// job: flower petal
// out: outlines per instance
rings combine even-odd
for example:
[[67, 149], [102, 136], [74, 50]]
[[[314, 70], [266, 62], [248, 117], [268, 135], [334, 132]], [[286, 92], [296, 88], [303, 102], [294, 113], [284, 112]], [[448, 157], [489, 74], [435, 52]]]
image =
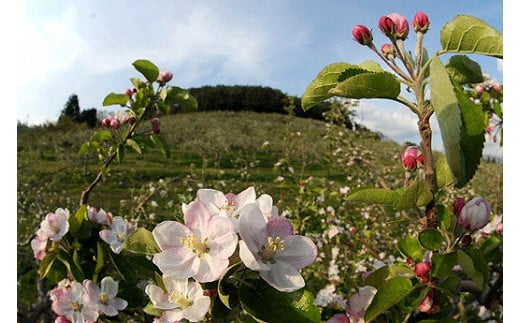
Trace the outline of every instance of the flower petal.
[[185, 318], [191, 322], [198, 322], [202, 321], [209, 309], [211, 301], [209, 297], [207, 296], [200, 296], [202, 297], [195, 299], [193, 305], [184, 310], [184, 318]]
[[204, 254], [200, 259], [200, 265], [197, 273], [192, 277], [200, 283], [211, 282], [218, 280], [222, 275], [225, 271], [229, 263], [229, 258], [221, 259], [213, 257], [208, 254]]
[[277, 252], [275, 259], [283, 258], [283, 261], [289, 263], [296, 269], [300, 269], [314, 262], [317, 256], [317, 248], [313, 241], [309, 238], [304, 236], [296, 235], [293, 235], [284, 237], [284, 250]]
[[221, 258], [229, 258], [233, 254], [236, 249], [238, 238], [237, 234], [234, 231], [234, 227], [232, 222], [228, 218], [222, 217], [214, 217], [211, 218], [207, 232], [207, 237], [201, 236], [202, 239], [208, 238], [208, 242], [210, 251], [209, 252], [211, 256]]
[[159, 286], [152, 284], [148, 284], [145, 289], [145, 292], [148, 296], [155, 307], [159, 309], [166, 310], [177, 308], [177, 305], [169, 301], [169, 295], [164, 292]]
[[276, 237], [276, 236], [280, 237], [284, 237], [290, 235], [292, 235], [294, 230], [293, 229], [292, 223], [286, 218], [282, 217], [276, 217], [268, 220], [267, 223], [266, 227], [267, 233], [269, 236]]
[[[248, 247], [246, 243], [242, 240], [240, 240], [239, 243], [239, 256], [245, 266], [252, 270], [256, 271], [265, 270], [269, 270], [269, 266], [268, 266], [260, 261], [259, 258], [255, 257], [255, 255]], [[258, 252], [258, 248], [256, 248], [256, 252]]]
[[184, 224], [195, 234], [200, 237], [206, 235], [205, 231], [208, 226], [209, 221], [211, 217], [210, 211], [208, 209], [201, 201], [196, 200], [189, 203], [186, 207], [184, 213]]
[[183, 246], [179, 239], [192, 233], [185, 225], [175, 221], [164, 221], [160, 223], [153, 229], [152, 234], [155, 240], [161, 249], [162, 250], [166, 250], [171, 248]]
[[242, 209], [240, 218], [239, 219], [239, 230], [241, 239], [245, 242], [250, 250], [254, 253], [258, 252], [259, 248], [266, 242], [267, 238], [266, 224], [266, 220], [262, 214], [259, 207], [256, 203], [252, 203], [247, 205]]
[[186, 279], [192, 276], [198, 272], [200, 264], [200, 260], [190, 251], [182, 247], [175, 247], [163, 251], [154, 255], [152, 260], [154, 264], [156, 264], [163, 273], [171, 276], [177, 279]]
[[284, 262], [277, 261], [277, 262], [271, 265], [270, 271], [260, 271], [260, 276], [271, 286], [280, 291], [286, 292], [290, 292], [295, 291], [305, 286], [305, 281], [298, 271], [290, 265]]

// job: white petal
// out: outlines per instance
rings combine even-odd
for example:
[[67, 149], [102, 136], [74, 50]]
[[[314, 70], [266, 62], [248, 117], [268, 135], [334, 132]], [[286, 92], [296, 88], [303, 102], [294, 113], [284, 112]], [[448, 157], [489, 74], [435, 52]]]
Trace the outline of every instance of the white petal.
[[229, 263], [229, 258], [221, 259], [212, 257], [208, 254], [204, 254], [200, 259], [200, 264], [198, 272], [192, 277], [200, 283], [211, 282], [218, 280], [226, 270]]
[[200, 260], [192, 252], [187, 250], [182, 247], [178, 248], [171, 248], [154, 255], [152, 260], [164, 274], [169, 275], [177, 279], [187, 279], [197, 273], [200, 265]]
[[239, 230], [241, 238], [247, 244], [249, 249], [253, 252], [257, 252], [262, 245], [264, 245], [267, 240], [266, 221], [259, 207], [256, 203], [252, 203], [247, 205], [242, 209], [240, 218], [239, 219]]
[[[218, 216], [211, 218], [208, 229], [207, 233], [208, 242], [211, 256], [222, 258], [227, 258], [231, 256], [234, 252], [236, 248], [238, 240], [238, 236], [235, 232], [232, 222], [227, 218]], [[202, 237], [200, 238], [204, 239], [207, 237]]]
[[159, 309], [166, 310], [177, 308], [177, 305], [170, 302], [169, 299], [169, 295], [168, 295], [158, 286], [151, 284], [150, 284], [145, 287], [145, 292], [148, 296], [155, 307]]
[[184, 214], [184, 223], [192, 232], [198, 236], [202, 236], [205, 235], [205, 231], [208, 226], [208, 223], [211, 218], [211, 215], [208, 209], [201, 201], [196, 200], [189, 203], [186, 208]]
[[155, 240], [161, 249], [162, 250], [170, 249], [170, 248], [182, 246], [180, 239], [192, 233], [187, 227], [180, 223], [175, 221], [164, 221], [160, 223], [153, 229], [152, 234]]
[[255, 254], [251, 251], [243, 240], [239, 240], [239, 256], [245, 266], [252, 270], [257, 271], [263, 270], [267, 271], [270, 269], [268, 265], [263, 263], [260, 259], [260, 256], [257, 255], [258, 249], [256, 249]]
[[184, 314], [183, 316], [191, 322], [198, 322], [202, 321], [202, 320], [208, 311], [210, 306], [211, 301], [209, 297], [207, 296], [202, 296], [194, 301], [193, 305], [184, 310]]
[[118, 282], [115, 281], [112, 277], [108, 276], [103, 278], [100, 284], [101, 286], [101, 292], [107, 293], [106, 294], [110, 297], [108, 298], [112, 298], [116, 296], [118, 291]]
[[223, 192], [212, 189], [199, 189], [197, 192], [197, 197], [208, 209], [211, 215], [216, 215], [220, 213], [220, 208], [227, 204], [227, 198]]
[[270, 285], [276, 289], [285, 292], [290, 292], [295, 291], [305, 286], [305, 282], [303, 278], [298, 271], [291, 266], [282, 262], [278, 261], [271, 265], [270, 271], [260, 271], [260, 276]]
[[300, 269], [314, 262], [316, 258], [317, 254], [317, 248], [313, 241], [307, 237], [298, 235], [293, 235], [284, 237], [284, 250], [277, 252], [275, 259], [283, 258], [283, 261], [291, 264], [295, 269]]

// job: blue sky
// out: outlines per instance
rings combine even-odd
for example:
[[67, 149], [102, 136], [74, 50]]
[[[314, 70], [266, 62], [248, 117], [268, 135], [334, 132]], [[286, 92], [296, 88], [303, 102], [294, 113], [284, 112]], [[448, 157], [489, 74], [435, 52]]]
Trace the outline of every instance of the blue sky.
[[[354, 25], [362, 24], [372, 29], [377, 47], [388, 41], [378, 29], [378, 18], [393, 12], [401, 13], [411, 21], [416, 11], [425, 11], [430, 18], [431, 24], [424, 43], [431, 54], [440, 49], [439, 33], [442, 26], [458, 14], [472, 15], [480, 18], [499, 30], [503, 30], [503, 5], [501, 1], [460, 0], [456, 1], [389, 1], [385, 0], [341, 1], [304, 1], [288, 0], [266, 1], [151, 1], [146, 3], [135, 1], [50, 1], [26, 0], [19, 3], [14, 12], [19, 33], [16, 58], [23, 71], [17, 78], [16, 119], [27, 124], [38, 124], [56, 121], [69, 96], [74, 93], [78, 95], [82, 109], [96, 108], [106, 110], [102, 105], [103, 98], [110, 92], [121, 92], [130, 86], [129, 79], [139, 75], [130, 64], [137, 59], [149, 59], [162, 69], [170, 69], [174, 74], [173, 84], [186, 88], [207, 85], [258, 85], [272, 87], [290, 95], [302, 96], [306, 87], [323, 67], [331, 63], [341, 61], [356, 64], [369, 59], [382, 63], [375, 54], [352, 39], [351, 30]], [[415, 116], [403, 107], [387, 100], [363, 100], [357, 111], [356, 121], [399, 142], [409, 141], [418, 142]], [[501, 66], [496, 59], [483, 56], [475, 56], [485, 73], [502, 82]], [[411, 32], [406, 45], [413, 50], [416, 36]], [[442, 149], [440, 140], [434, 138], [434, 148]], [[500, 149], [494, 149], [492, 154], [501, 154]]]

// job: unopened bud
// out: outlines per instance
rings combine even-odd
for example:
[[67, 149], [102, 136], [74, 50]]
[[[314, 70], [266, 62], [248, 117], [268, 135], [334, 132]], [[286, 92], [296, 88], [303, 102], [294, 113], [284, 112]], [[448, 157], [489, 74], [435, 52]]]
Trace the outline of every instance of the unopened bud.
[[395, 38], [398, 39], [404, 40], [408, 37], [409, 31], [409, 24], [405, 17], [401, 15], [396, 13], [393, 13], [387, 16], [393, 21], [393, 22], [395, 26]]
[[161, 71], [158, 76], [157, 81], [163, 84], [169, 82], [173, 77], [173, 73], [169, 71], [165, 70], [166, 71]]
[[401, 157], [402, 166], [408, 171], [414, 171], [418, 166], [422, 166], [424, 163], [424, 157], [418, 146], [409, 146], [402, 152]]
[[352, 34], [355, 40], [362, 45], [369, 45], [373, 42], [373, 37], [372, 33], [366, 26], [362, 25], [355, 25], [352, 31]]
[[465, 247], [469, 247], [471, 245], [472, 239], [471, 235], [467, 234], [465, 235], [464, 235], [461, 241], [462, 246]]
[[465, 199], [461, 197], [457, 197], [452, 204], [452, 208], [451, 209], [453, 214], [457, 216], [458, 216], [461, 210], [465, 204]]
[[391, 38], [393, 38], [395, 34], [396, 31], [396, 27], [394, 22], [390, 17], [386, 16], [382, 16], [379, 20], [379, 27], [382, 33], [387, 36]]
[[396, 56], [396, 52], [394, 46], [391, 44], [383, 44], [381, 48], [381, 51], [383, 55], [384, 56], [388, 59], [391, 60], [395, 58]]
[[131, 97], [132, 97], [132, 96], [134, 92], [132, 89], [126, 89], [124, 93], [126, 96]]
[[476, 197], [466, 203], [461, 210], [458, 216], [457, 223], [463, 227], [472, 231], [478, 230], [484, 227], [489, 221], [491, 209], [489, 203], [484, 199], [480, 197]]
[[431, 270], [431, 263], [429, 262], [422, 261], [415, 264], [414, 270], [417, 277], [423, 277], [428, 276]]
[[114, 118], [115, 119], [112, 119], [110, 123], [110, 127], [114, 129], [118, 129], [120, 126], [120, 121], [118, 119]]
[[415, 31], [418, 32], [426, 33], [426, 32], [429, 28], [430, 22], [428, 16], [423, 12], [418, 11], [415, 15], [412, 22], [412, 25]]
[[106, 127], [110, 127], [111, 123], [111, 120], [113, 119], [106, 117], [108, 118], [104, 118], [101, 123], [102, 123], [102, 126]]
[[161, 122], [159, 118], [153, 118], [150, 120], [152, 125], [153, 131], [155, 134], [159, 134], [160, 132], [160, 126]]

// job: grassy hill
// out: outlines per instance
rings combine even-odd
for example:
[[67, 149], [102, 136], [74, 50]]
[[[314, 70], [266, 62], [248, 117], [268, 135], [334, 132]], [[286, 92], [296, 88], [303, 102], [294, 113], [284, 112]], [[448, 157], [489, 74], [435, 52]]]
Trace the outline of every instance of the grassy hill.
[[[198, 188], [202, 187], [237, 193], [254, 184], [258, 195], [265, 193], [270, 194], [281, 212], [288, 210], [298, 229], [310, 234], [322, 233], [322, 210], [332, 207], [336, 210], [338, 225], [356, 225], [362, 228], [374, 227], [374, 217], [378, 218], [389, 234], [378, 241], [382, 250], [393, 241], [391, 233], [403, 232], [417, 221], [412, 218], [402, 217], [397, 221], [384, 220], [385, 209], [345, 205], [339, 194], [341, 188], [374, 187], [402, 188], [404, 176], [399, 157], [402, 146], [394, 142], [385, 140], [378, 134], [366, 131], [351, 131], [320, 121], [277, 114], [260, 114], [252, 112], [219, 112], [182, 113], [162, 118], [161, 133], [165, 135], [172, 147], [171, 159], [164, 158], [157, 148], [142, 153], [128, 153], [123, 164], [114, 163], [102, 182], [90, 196], [89, 204], [122, 216], [131, 216], [138, 219], [141, 225], [152, 225], [166, 219], [182, 218], [181, 203], [192, 201]], [[28, 241], [37, 228], [43, 216], [59, 207], [76, 210], [81, 192], [92, 182], [101, 167], [96, 155], [78, 155], [80, 145], [89, 139], [94, 130], [75, 124], [65, 124], [59, 126], [37, 127], [29, 128], [19, 124], [17, 137], [18, 183], [18, 283], [29, 287], [35, 281], [35, 266]], [[475, 178], [463, 189], [446, 191], [441, 198], [449, 204], [457, 196], [483, 196], [489, 200], [495, 213], [502, 214], [502, 164], [482, 162]], [[18, 294], [19, 308], [27, 307], [36, 297], [36, 289], [27, 287]], [[369, 212], [373, 217], [360, 216]]]

